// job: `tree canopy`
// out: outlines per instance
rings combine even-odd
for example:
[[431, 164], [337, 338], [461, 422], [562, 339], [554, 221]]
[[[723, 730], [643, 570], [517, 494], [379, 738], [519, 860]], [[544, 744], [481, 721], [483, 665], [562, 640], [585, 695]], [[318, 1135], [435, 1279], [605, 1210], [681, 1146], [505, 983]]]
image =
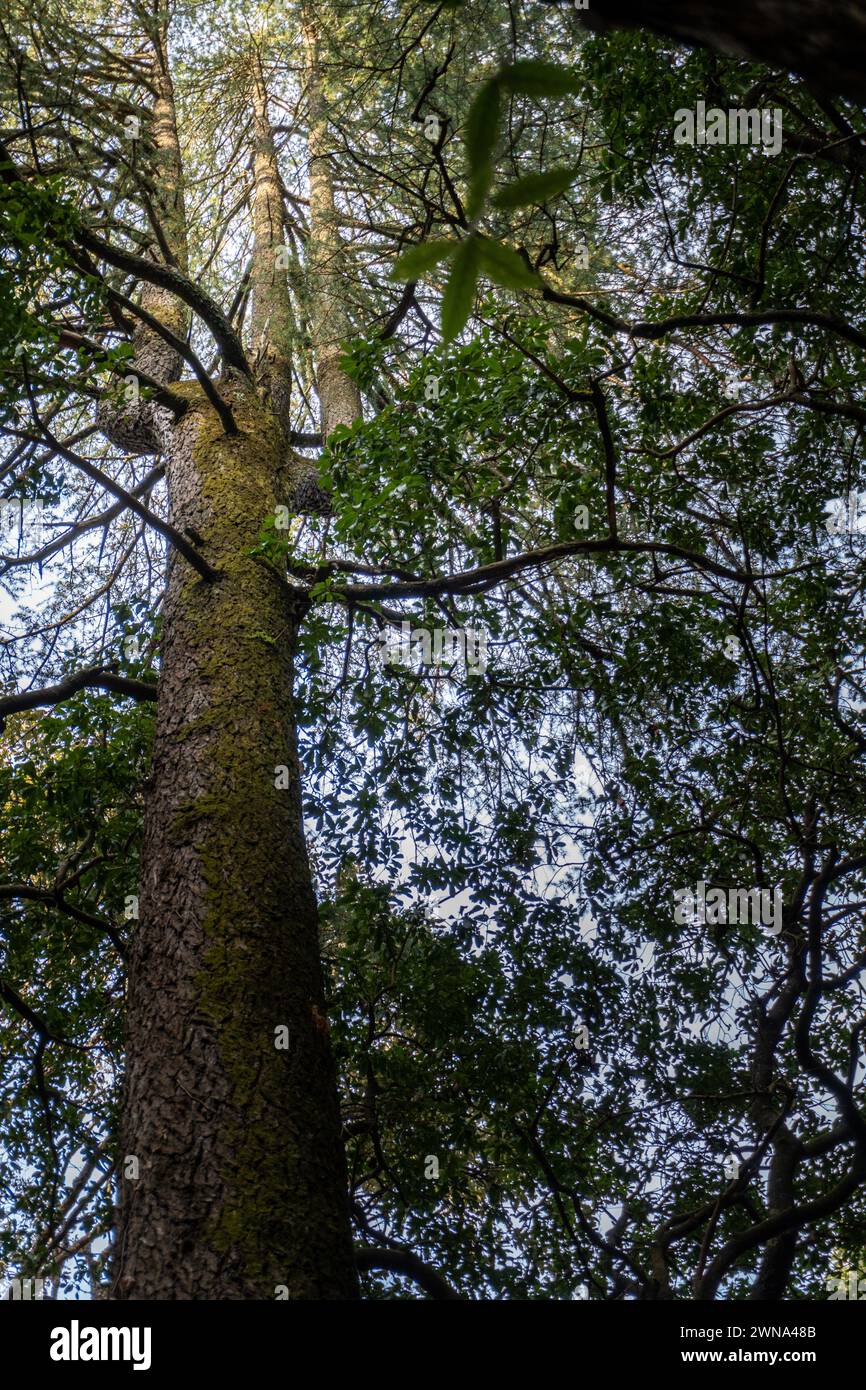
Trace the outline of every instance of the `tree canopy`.
[[[100, 1294], [114, 1238], [126, 961], [136, 926], [140, 847], [163, 637], [166, 559], [209, 583], [208, 547], [173, 522], [154, 419], [182, 420], [202, 388], [228, 434], [248, 428], [225, 382], [246, 369], [284, 406], [293, 449], [281, 506], [263, 515], [252, 557], [309, 604], [298, 638], [296, 689], [305, 820], [319, 902], [328, 1027], [336, 1057], [358, 1263], [366, 1298], [815, 1299], [864, 1262], [866, 1119], [863, 1100], [866, 944], [864, 587], [866, 583], [864, 113], [851, 96], [755, 61], [625, 29], [588, 33], [575, 7], [493, 0], [171, 4], [10, 0], [0, 31], [0, 433], [0, 717], [0, 1263]], [[781, 144], [675, 142], [677, 111], [774, 110]], [[159, 64], [171, 78], [184, 171], [182, 199], [159, 125]], [[705, 893], [780, 895], [780, 917], [700, 909]], [[275, 196], [265, 204], [257, 162], [271, 150]], [[332, 185], [331, 213], [316, 213], [324, 168]], [[437, 663], [433, 633], [463, 635]], [[270, 208], [273, 260], [256, 260]]]

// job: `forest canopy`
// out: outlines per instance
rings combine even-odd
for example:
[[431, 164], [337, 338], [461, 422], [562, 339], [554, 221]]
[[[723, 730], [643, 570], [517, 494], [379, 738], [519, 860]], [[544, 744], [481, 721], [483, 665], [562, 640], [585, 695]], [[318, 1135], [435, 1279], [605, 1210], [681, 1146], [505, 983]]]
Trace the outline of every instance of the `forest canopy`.
[[649, 1300], [821, 1299], [865, 1274], [866, 670], [864, 666], [866, 343], [866, 113], [849, 86], [766, 54], [607, 25], [573, 5], [493, 0], [292, 0], [237, 4], [230, 0], [6, 0], [0, 47], [0, 1267], [85, 1298], [404, 1298]]

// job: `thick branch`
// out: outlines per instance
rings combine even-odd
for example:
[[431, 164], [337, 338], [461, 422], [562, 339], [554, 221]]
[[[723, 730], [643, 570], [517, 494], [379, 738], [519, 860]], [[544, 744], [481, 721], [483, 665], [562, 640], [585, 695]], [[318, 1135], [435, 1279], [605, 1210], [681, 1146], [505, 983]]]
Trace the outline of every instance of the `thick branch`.
[[583, 296], [560, 293], [546, 284], [541, 294], [545, 300], [582, 309], [596, 321], [603, 324], [612, 331], [651, 341], [663, 338], [670, 333], [686, 327], [711, 327], [715, 326], [746, 327], [768, 326], [775, 323], [818, 327], [833, 333], [860, 348], [866, 348], [866, 334], [835, 315], [805, 308], [773, 309], [750, 311], [728, 311], [677, 315], [657, 322], [643, 321], [631, 323], [598, 307]]
[[210, 297], [196, 284], [174, 268], [117, 248], [88, 231], [81, 231], [78, 239], [87, 250], [115, 267], [157, 286], [169, 290], [190, 307], [208, 327], [220, 349], [225, 363], [250, 378], [251, 372], [239, 338], [226, 317]]
[[[134, 362], [126, 361], [112, 366], [112, 371], [117, 375], [124, 377], [131, 375], [142, 385], [151, 391], [156, 403], [170, 410], [176, 420], [180, 419], [190, 406], [187, 398], [176, 393], [136, 366]], [[88, 336], [64, 328], [59, 333], [59, 347], [84, 347], [93, 353], [94, 362], [104, 360], [108, 355], [108, 351], [104, 346]]]
[[161, 338], [189, 364], [208, 399], [220, 417], [226, 434], [237, 435], [237, 428], [230, 405], [222, 399], [203, 365], [188, 344], [181, 339], [142, 306], [116, 290], [106, 286], [107, 293], [118, 304], [126, 308], [139, 319], [154, 333]]
[[[628, 541], [609, 536], [596, 540], [565, 542], [451, 575], [403, 583], [341, 586], [338, 592], [347, 599], [375, 599], [425, 597], [445, 593], [482, 592], [497, 585], [507, 578], [524, 570], [544, 566], [556, 560], [577, 554], [632, 553], [660, 554], [683, 560], [697, 569], [741, 584], [756, 578], [717, 562], [706, 556], [669, 543]], [[317, 579], [324, 578], [329, 571], [327, 566], [314, 574]]]
[[426, 1263], [411, 1251], [379, 1248], [362, 1248], [355, 1251], [355, 1262], [359, 1271], [379, 1269], [409, 1277], [435, 1299], [465, 1301], [462, 1295], [452, 1288], [436, 1269]]
[[109, 938], [121, 957], [126, 959], [126, 950], [120, 935], [112, 924], [97, 916], [66, 901], [63, 895], [63, 886], [57, 890], [42, 889], [26, 884], [0, 884], [0, 901], [18, 899], [35, 902], [54, 908], [77, 921], [97, 929]]
[[64, 1037], [53, 1032], [45, 1019], [24, 1000], [22, 996], [0, 978], [0, 997], [35, 1029], [43, 1040], [56, 1042], [77, 1050], [81, 1050], [78, 1045], [73, 1043]]
[[209, 583], [219, 579], [219, 574], [198, 552], [189, 540], [171, 524], [162, 520], [143, 503], [89, 461], [63, 445], [53, 436], [41, 419], [39, 423], [43, 433], [53, 448], [63, 457], [80, 469], [90, 478], [115, 496], [143, 520], [166, 538]]
[[0, 698], [0, 732], [8, 715], [28, 709], [53, 706], [67, 700], [84, 688], [97, 688], [123, 695], [138, 701], [155, 701], [157, 697], [157, 686], [155, 682], [149, 682], [123, 677], [106, 667], [91, 667], [77, 671], [56, 685], [23, 692]]
[[849, 1170], [834, 1187], [814, 1200], [775, 1214], [731, 1238], [713, 1262], [695, 1296], [701, 1300], [712, 1299], [727, 1271], [742, 1254], [787, 1231], [802, 1228], [836, 1212], [866, 1180], [866, 1155], [859, 1155]]

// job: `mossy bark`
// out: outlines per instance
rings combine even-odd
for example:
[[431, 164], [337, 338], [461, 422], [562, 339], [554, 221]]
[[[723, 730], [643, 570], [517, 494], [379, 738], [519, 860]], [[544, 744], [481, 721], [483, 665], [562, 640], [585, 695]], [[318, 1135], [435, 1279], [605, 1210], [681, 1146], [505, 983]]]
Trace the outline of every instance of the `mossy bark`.
[[[229, 439], [197, 387], [183, 384], [192, 406], [174, 431], [167, 469], [174, 526], [198, 532], [221, 580], [206, 584], [179, 558], [172, 559], [166, 598], [156, 738], [146, 804], [140, 918], [132, 940], [128, 994], [128, 1057], [120, 1159], [138, 1159], [138, 1179], [124, 1179], [115, 1289], [119, 1299], [271, 1299], [282, 1285], [292, 1298], [332, 1299], [357, 1297], [334, 1069], [324, 1010], [316, 906], [304, 838], [292, 695], [293, 651], [303, 606], [282, 580], [248, 554], [278, 497], [285, 445], [278, 420], [248, 382], [226, 387], [241, 433]], [[277, 1048], [277, 1028], [288, 1028], [289, 1047]]]

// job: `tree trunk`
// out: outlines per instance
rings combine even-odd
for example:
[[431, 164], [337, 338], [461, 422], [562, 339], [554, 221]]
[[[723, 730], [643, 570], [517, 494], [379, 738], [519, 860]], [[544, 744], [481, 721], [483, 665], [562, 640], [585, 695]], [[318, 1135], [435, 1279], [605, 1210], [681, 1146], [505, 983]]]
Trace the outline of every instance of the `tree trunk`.
[[[128, 997], [128, 1055], [121, 1160], [138, 1159], [138, 1177], [124, 1182], [117, 1288], [119, 1297], [141, 1299], [268, 1299], [282, 1285], [293, 1298], [349, 1298], [357, 1296], [334, 1070], [324, 1009], [316, 908], [304, 838], [292, 699], [292, 651], [302, 608], [280, 578], [248, 556], [266, 515], [273, 510], [284, 445], [278, 422], [245, 382], [231, 392], [241, 434], [229, 439], [196, 387], [182, 386], [195, 402], [174, 433], [168, 467], [174, 526], [191, 526], [206, 539], [205, 553], [223, 577], [208, 585], [180, 559], [172, 560], [165, 606], [156, 738], [146, 803], [140, 914], [132, 945]], [[281, 1027], [288, 1028], [288, 1048], [277, 1047]]]
[[[149, 142], [154, 146], [153, 211], [162, 239], [155, 232], [149, 255], [154, 260], [170, 259], [182, 272], [187, 270], [188, 251], [182, 159], [177, 129], [174, 91], [168, 60], [166, 31], [155, 31], [151, 37], [154, 54], [150, 79], [156, 94], [148, 131]], [[171, 414], [151, 401], [139, 400], [121, 407], [108, 397], [97, 406], [97, 421], [103, 433], [114, 443], [131, 454], [157, 454], [163, 450], [171, 420]], [[176, 380], [183, 361], [174, 348], [147, 326], [139, 322], [133, 336], [135, 366], [163, 385]], [[169, 291], [149, 283], [142, 286], [140, 306], [182, 340], [187, 336], [189, 314], [186, 306]]]
[[310, 232], [308, 256], [310, 271], [311, 334], [321, 412], [322, 435], [326, 438], [339, 425], [349, 425], [362, 414], [360, 396], [357, 386], [340, 365], [344, 342], [350, 335], [350, 324], [345, 301], [342, 268], [343, 247], [338, 225], [330, 157], [327, 106], [323, 85], [315, 18], [309, 4], [303, 10], [309, 131], [308, 141], [310, 206]]
[[253, 46], [249, 54], [251, 103], [255, 136], [253, 211], [254, 244], [251, 271], [252, 305], [251, 322], [256, 378], [260, 395], [274, 412], [283, 432], [285, 472], [281, 479], [281, 502], [298, 512], [329, 512], [331, 500], [320, 484], [317, 464], [292, 450], [291, 415], [293, 351], [297, 334], [288, 283], [283, 237], [284, 227], [283, 193], [268, 106], [268, 94], [260, 53]]
[[283, 250], [283, 212], [282, 191], [273, 135], [268, 113], [268, 99], [260, 54], [253, 48], [250, 55], [252, 108], [255, 137], [253, 215], [254, 250], [251, 272], [252, 306], [251, 322], [252, 342], [257, 377], [281, 424], [287, 443], [291, 434], [292, 353], [296, 335], [285, 266], [279, 253]]

